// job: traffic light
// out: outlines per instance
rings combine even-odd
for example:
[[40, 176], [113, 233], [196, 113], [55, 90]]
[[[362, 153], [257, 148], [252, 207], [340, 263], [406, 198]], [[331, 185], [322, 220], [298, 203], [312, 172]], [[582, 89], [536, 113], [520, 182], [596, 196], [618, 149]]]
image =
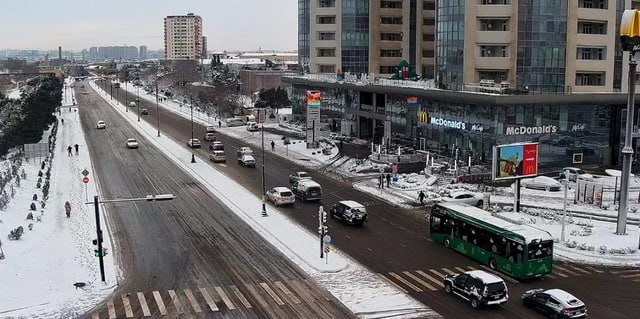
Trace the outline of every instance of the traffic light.
[[99, 250], [98, 249], [94, 249], [94, 255], [95, 257], [103, 257], [107, 255], [108, 255], [108, 250], [106, 248], [102, 248], [102, 256], [100, 256]]

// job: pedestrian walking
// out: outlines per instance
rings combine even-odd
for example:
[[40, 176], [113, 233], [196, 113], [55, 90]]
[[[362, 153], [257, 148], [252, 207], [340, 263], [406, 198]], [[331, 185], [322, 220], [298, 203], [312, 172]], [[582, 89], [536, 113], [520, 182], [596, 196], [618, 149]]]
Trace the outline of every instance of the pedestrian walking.
[[340, 140], [340, 154], [344, 154], [344, 149], [343, 151], [344, 144], [343, 140]]
[[70, 218], [71, 206], [71, 204], [67, 201], [66, 201], [64, 206], [65, 208], [65, 210], [67, 218]]
[[275, 145], [275, 143], [272, 139], [271, 143], [272, 153], [274, 151]]
[[221, 124], [222, 124], [220, 120], [218, 122], [219, 128], [221, 128]]
[[388, 189], [390, 186], [391, 176], [392, 175], [388, 173], [386, 176], [387, 186]]
[[77, 144], [74, 145], [75, 149], [75, 154], [78, 155], [79, 151], [79, 145]]
[[72, 156], [72, 146], [68, 146], [67, 151], [68, 149], [68, 156]]
[[418, 195], [418, 199], [419, 199], [421, 205], [423, 205], [424, 204], [424, 200], [426, 196], [422, 190], [421, 190]]
[[61, 124], [64, 125], [64, 119], [61, 119]]

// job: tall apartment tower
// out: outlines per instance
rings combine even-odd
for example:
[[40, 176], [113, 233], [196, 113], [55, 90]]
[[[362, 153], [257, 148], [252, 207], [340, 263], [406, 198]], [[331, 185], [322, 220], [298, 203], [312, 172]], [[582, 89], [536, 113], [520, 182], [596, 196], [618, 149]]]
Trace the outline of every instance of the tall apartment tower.
[[299, 63], [306, 72], [317, 73], [335, 73], [339, 71], [357, 74], [365, 73], [372, 74], [389, 74], [394, 72], [400, 61], [405, 60], [413, 70], [427, 78], [432, 78], [434, 74], [435, 16], [435, 0], [298, 0], [298, 45]]
[[204, 59], [208, 58], [207, 49], [208, 51], [207, 44], [207, 38], [206, 36], [202, 36], [202, 52], [201, 57]]
[[165, 59], [200, 59], [202, 56], [202, 21], [201, 17], [189, 12], [187, 15], [173, 16], [168, 16], [164, 18], [164, 35]]
[[139, 47], [139, 52], [138, 57], [141, 59], [147, 59], [147, 53], [148, 49], [147, 46], [144, 45]]
[[625, 0], [542, 0], [528, 1], [506, 0], [479, 0], [475, 1], [437, 0], [437, 48], [436, 78], [440, 87], [455, 90], [462, 90], [465, 84], [476, 84], [483, 80], [508, 83], [512, 87], [532, 93], [598, 92], [626, 91], [626, 74], [628, 59], [620, 51], [618, 32], [622, 12], [639, 1]]

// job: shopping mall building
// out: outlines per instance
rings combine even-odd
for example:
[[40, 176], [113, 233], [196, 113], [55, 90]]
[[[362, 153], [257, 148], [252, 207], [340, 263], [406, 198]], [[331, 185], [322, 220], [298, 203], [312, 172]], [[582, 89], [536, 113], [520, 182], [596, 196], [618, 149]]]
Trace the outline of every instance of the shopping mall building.
[[540, 142], [540, 166], [550, 168], [569, 166], [616, 166], [621, 164], [620, 150], [624, 140], [624, 118], [627, 95], [623, 93], [589, 93], [512, 95], [491, 93], [442, 90], [427, 86], [427, 82], [395, 81], [380, 79], [369, 81], [337, 81], [329, 75], [285, 76], [282, 81], [291, 85], [292, 103], [305, 106], [307, 90], [321, 90], [321, 116], [334, 131], [379, 143], [412, 147], [417, 150], [453, 154], [457, 148], [461, 159], [470, 156], [477, 162], [490, 163], [493, 145], [530, 141]]

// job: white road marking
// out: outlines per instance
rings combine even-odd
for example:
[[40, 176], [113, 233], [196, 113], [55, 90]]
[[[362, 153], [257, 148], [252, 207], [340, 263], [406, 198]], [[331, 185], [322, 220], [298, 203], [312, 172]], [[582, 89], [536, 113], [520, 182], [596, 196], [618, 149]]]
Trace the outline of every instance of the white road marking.
[[211, 311], [219, 311], [219, 309], [210, 295], [206, 288], [203, 287], [199, 289], [202, 295]]
[[635, 278], [640, 277], [640, 274], [633, 274], [629, 275], [621, 275], [622, 278]]
[[196, 313], [199, 313], [203, 311], [197, 302], [197, 301], [195, 297], [190, 289], [184, 289], [184, 292], [191, 305]]
[[582, 276], [576, 272], [572, 271], [558, 265], [555, 265], [554, 263], [553, 267], [558, 269], [564, 273], [568, 273], [568, 274], [576, 276]]
[[182, 305], [178, 296], [175, 292], [174, 290], [168, 290], [168, 292], [173, 303], [175, 307], [178, 314], [183, 314], [184, 312]]
[[299, 299], [281, 282], [280, 281], [276, 281], [274, 282], [277, 287], [295, 303], [293, 304], [299, 304], [301, 303]]
[[159, 292], [157, 291], [153, 291], [152, 293], [153, 295], [159, 310], [162, 315], [167, 315], [167, 311], [161, 296]]
[[404, 279], [404, 278], [393, 272], [389, 272], [388, 274], [404, 284], [412, 289], [417, 292], [422, 292], [423, 290], [415, 285]]
[[640, 269], [625, 269], [627, 270], [611, 271], [612, 274], [621, 274], [626, 273], [639, 272], [640, 270]]
[[138, 291], [137, 296], [143, 312], [143, 314], [146, 318], [147, 317], [151, 316], [151, 314], [145, 297], [143, 293]]
[[438, 280], [430, 275], [423, 272], [419, 270], [418, 270], [415, 272], [422, 276], [434, 283], [440, 286], [440, 287], [444, 287], [444, 285], [441, 280]]
[[466, 266], [469, 270], [473, 271], [474, 270], [478, 270], [478, 269], [472, 266]]
[[279, 306], [283, 306], [284, 304], [284, 303], [278, 295], [265, 283], [260, 283], [260, 285], [271, 297]]
[[591, 274], [591, 273], [585, 270], [574, 266], [568, 265], [567, 266], [569, 267], [585, 274]]
[[450, 275], [452, 275], [456, 274], [456, 273], [447, 268], [441, 268], [443, 271]]
[[231, 289], [241, 302], [245, 308], [250, 309], [252, 308], [252, 306], [242, 293], [235, 285], [231, 285], [230, 287]]
[[419, 283], [428, 289], [432, 291], [436, 291], [438, 289], [433, 286], [425, 282], [421, 279], [411, 273], [407, 271], [404, 271], [403, 273], [415, 281]]
[[433, 269], [429, 269], [429, 271], [438, 276], [444, 279], [445, 277], [446, 276]]
[[121, 298], [124, 306], [125, 314], [127, 318], [132, 318], [133, 316], [133, 314], [130, 302], [128, 296], [129, 295], [121, 295]]
[[556, 279], [556, 277], [550, 274], [547, 274], [543, 277], [540, 278], [548, 277], [546, 278]]
[[401, 291], [406, 294], [408, 294], [408, 291], [403, 288], [382, 274], [378, 274], [380, 278], [387, 282], [388, 283], [395, 287]]
[[590, 267], [586, 266], [588, 267], [584, 267], [594, 272], [602, 274], [603, 273], [605, 272], [596, 268]]
[[561, 277], [565, 278], [569, 277], [569, 276], [557, 271], [558, 270], [553, 269], [555, 270], [552, 270], [552, 273]]
[[216, 286], [215, 288], [214, 286], [215, 291], [218, 293], [222, 300], [229, 309], [232, 310], [236, 309], [236, 308], [227, 295], [224, 290], [220, 287]]
[[465, 272], [467, 271], [460, 267], [455, 267], [453, 268], [460, 272]]
[[116, 315], [114, 304], [112, 300], [108, 300], [107, 305], [109, 317], [111, 319], [115, 319], [117, 318]]
[[258, 292], [254, 287], [248, 284], [245, 284], [246, 287], [249, 291], [262, 307], [263, 308], [268, 309], [266, 308], [270, 308], [270, 306]]

